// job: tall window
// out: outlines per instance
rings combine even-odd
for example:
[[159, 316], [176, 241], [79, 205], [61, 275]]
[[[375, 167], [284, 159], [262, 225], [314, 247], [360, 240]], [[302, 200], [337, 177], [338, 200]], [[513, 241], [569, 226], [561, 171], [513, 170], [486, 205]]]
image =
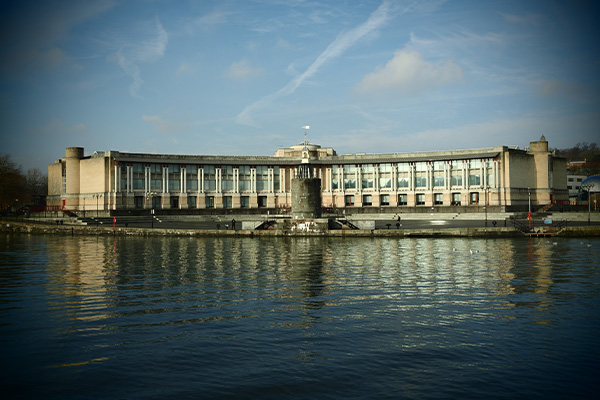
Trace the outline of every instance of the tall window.
[[444, 185], [444, 177], [442, 176], [435, 176], [434, 179], [434, 186], [437, 187], [443, 187]]
[[416, 171], [426, 171], [427, 169], [427, 163], [425, 162], [417, 162], [416, 161], [415, 166]]
[[460, 206], [461, 204], [461, 194], [459, 193], [452, 193], [452, 205], [455, 205]]
[[356, 180], [354, 177], [354, 175], [353, 174], [351, 178], [344, 178], [344, 189], [355, 189], [356, 187]]
[[206, 199], [206, 208], [214, 208], [214, 197], [212, 196], [207, 196]]
[[[168, 167], [168, 187], [169, 191], [178, 191], [180, 188], [180, 166], [176, 164], [170, 164]], [[171, 208], [175, 208], [177, 207], [173, 207]]]
[[[206, 165], [203, 167], [204, 171], [204, 179], [203, 183], [205, 192], [206, 191], [215, 191], [216, 189], [216, 177], [215, 166], [213, 165]], [[214, 207], [214, 197], [213, 200], [213, 204], [210, 208]], [[208, 203], [207, 204], [207, 208], [209, 208]], [[207, 200], [208, 202], [208, 197]]]
[[256, 169], [256, 190], [259, 191], [264, 191], [268, 190], [268, 167], [266, 166], [257, 166]]
[[391, 188], [391, 184], [392, 180], [391, 179], [386, 177], [383, 177], [379, 179], [380, 183], [380, 188]]
[[416, 177], [415, 180], [415, 186], [418, 187], [426, 187], [427, 185], [427, 178], [425, 177]]
[[451, 186], [454, 186], [452, 187], [458, 186], [458, 187], [462, 186], [462, 175], [452, 175], [451, 178]]
[[370, 189], [374, 187], [374, 179], [366, 177], [365, 176], [362, 180], [362, 188], [365, 189]]
[[273, 185], [274, 191], [279, 191], [280, 189], [280, 168], [279, 166], [275, 166], [272, 168], [273, 174]]
[[392, 165], [389, 163], [383, 163], [385, 164], [380, 164], [379, 169], [380, 173], [391, 173], [392, 169]]
[[[180, 189], [180, 166], [177, 164], [169, 164], [168, 169], [168, 187], [169, 191], [176, 191]], [[175, 208], [177, 207], [172, 207]]]
[[162, 189], [162, 166], [159, 164], [151, 164], [150, 168], [151, 178], [151, 190], [161, 191]]
[[343, 164], [343, 169], [344, 175], [348, 175], [350, 174], [354, 175], [356, 171], [356, 166], [353, 164], [345, 164], [344, 166]]
[[472, 186], [476, 186], [481, 184], [481, 181], [480, 174], [473, 174], [469, 175], [469, 185]]
[[384, 206], [388, 206], [390, 203], [390, 198], [389, 194], [383, 194], [385, 195], [381, 195], [380, 202], [381, 205]]
[[469, 160], [469, 167], [473, 169], [480, 168], [481, 168], [482, 165], [481, 160], [477, 159], [471, 159], [473, 160]]
[[409, 181], [407, 177], [399, 177], [398, 180], [398, 188], [402, 188], [407, 187], [405, 188], [409, 187]]
[[251, 189], [251, 173], [250, 166], [245, 165], [247, 166], [241, 165], [243, 166], [239, 166], [239, 190], [242, 191], [250, 191]]
[[[186, 191], [197, 191], [198, 189], [198, 166], [196, 165], [186, 165]], [[195, 204], [194, 203], [194, 207], [189, 207], [191, 208], [195, 208]]]
[[363, 206], [371, 206], [372, 204], [372, 195], [363, 195]]
[[133, 166], [133, 189], [136, 190], [141, 190], [145, 189], [145, 180], [144, 165], [140, 163], [134, 163]]
[[398, 205], [407, 205], [407, 194], [399, 194], [398, 197]]
[[443, 194], [441, 193], [435, 193], [434, 196], [434, 204], [437, 205], [443, 205]]
[[417, 194], [416, 197], [416, 205], [425, 205], [425, 194]]
[[223, 191], [231, 191], [234, 189], [233, 186], [233, 167], [230, 165], [226, 165], [221, 167], [221, 178], [222, 186], [221, 186]]
[[243, 208], [249, 208], [250, 204], [250, 201], [249, 196], [241, 196], [240, 199], [240, 207]]

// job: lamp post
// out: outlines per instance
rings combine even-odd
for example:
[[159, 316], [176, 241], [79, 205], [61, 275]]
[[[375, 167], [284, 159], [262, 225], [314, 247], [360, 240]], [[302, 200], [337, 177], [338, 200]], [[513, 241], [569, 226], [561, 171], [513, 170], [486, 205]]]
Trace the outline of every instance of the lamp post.
[[155, 192], [147, 192], [145, 196], [147, 200], [150, 199], [150, 204], [151, 209], [150, 211], [151, 223], [151, 227], [153, 230], [154, 213], [153, 204], [153, 198], [158, 194]]
[[594, 184], [583, 184], [581, 185], [582, 189], [587, 190], [588, 194], [588, 225], [591, 225], [591, 190], [594, 186]]
[[93, 197], [96, 198], [97, 203], [96, 212], [97, 215], [96, 216], [98, 219], [99, 207], [99, 198], [103, 197], [103, 194], [99, 193], [98, 194], [94, 194]]
[[485, 202], [484, 210], [485, 212], [485, 226], [487, 229], [488, 223], [487, 212], [488, 200], [488, 196], [489, 186], [487, 186], [484, 188]]

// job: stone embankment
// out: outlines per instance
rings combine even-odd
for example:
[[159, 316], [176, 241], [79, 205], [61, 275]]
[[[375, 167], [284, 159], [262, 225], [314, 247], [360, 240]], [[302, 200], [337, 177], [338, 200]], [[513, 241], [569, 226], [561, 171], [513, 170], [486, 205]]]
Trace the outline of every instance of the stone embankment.
[[[270, 237], [303, 236], [352, 237], [460, 237], [495, 238], [510, 237], [526, 237], [523, 233], [511, 227], [477, 228], [450, 228], [428, 229], [396, 229], [352, 230], [348, 229], [338, 230], [331, 230], [324, 232], [293, 232], [278, 230], [250, 230], [242, 229], [238, 230], [208, 229], [162, 229], [84, 226], [80, 225], [55, 225], [35, 224], [23, 222], [5, 221], [0, 221], [0, 232], [28, 233], [33, 234], [84, 235], [154, 236], [166, 236], [213, 237], [217, 236], [228, 237], [257, 237], [261, 236]], [[600, 226], [575, 226], [562, 229], [555, 236], [562, 237], [600, 237]]]

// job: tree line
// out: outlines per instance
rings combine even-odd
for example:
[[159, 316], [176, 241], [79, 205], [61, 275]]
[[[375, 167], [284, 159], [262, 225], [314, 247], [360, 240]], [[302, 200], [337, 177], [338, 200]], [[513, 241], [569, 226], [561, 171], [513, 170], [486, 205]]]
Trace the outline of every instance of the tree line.
[[554, 149], [556, 155], [566, 158], [568, 162], [585, 161], [585, 163], [581, 165], [578, 164], [570, 169], [570, 173], [576, 175], [585, 175], [587, 176], [600, 174], [600, 149], [595, 142], [589, 144], [585, 142], [583, 143], [577, 143], [574, 147], [565, 149]]
[[45, 204], [44, 200], [47, 193], [48, 182], [47, 175], [43, 173], [37, 168], [31, 168], [24, 172], [21, 166], [16, 165], [8, 154], [0, 154], [0, 211], [4, 212], [9, 211], [15, 211], [24, 206], [29, 205], [40, 205]]

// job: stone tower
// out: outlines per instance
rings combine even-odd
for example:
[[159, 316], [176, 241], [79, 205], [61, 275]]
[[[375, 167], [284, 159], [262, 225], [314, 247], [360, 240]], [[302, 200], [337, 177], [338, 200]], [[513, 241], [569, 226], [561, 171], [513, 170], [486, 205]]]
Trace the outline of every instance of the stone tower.
[[301, 163], [298, 167], [296, 177], [292, 179], [291, 186], [292, 205], [291, 210], [292, 217], [296, 219], [312, 219], [321, 217], [321, 179], [314, 177], [314, 170], [310, 162], [310, 153], [308, 147], [309, 143], [305, 137], [302, 153], [302, 158]]

